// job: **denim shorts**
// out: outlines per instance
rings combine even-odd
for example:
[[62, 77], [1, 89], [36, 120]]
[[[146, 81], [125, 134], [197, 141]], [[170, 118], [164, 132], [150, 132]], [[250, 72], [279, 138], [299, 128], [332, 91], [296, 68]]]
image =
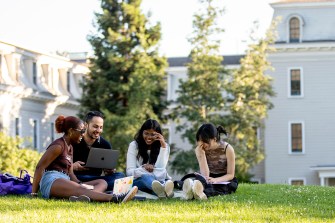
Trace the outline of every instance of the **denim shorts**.
[[65, 179], [70, 180], [70, 177], [67, 175], [61, 172], [54, 170], [56, 171], [51, 170], [53, 171], [48, 171], [44, 172], [40, 182], [40, 191], [42, 195], [42, 197], [46, 198], [50, 198], [50, 193], [51, 187], [54, 181], [58, 179]]

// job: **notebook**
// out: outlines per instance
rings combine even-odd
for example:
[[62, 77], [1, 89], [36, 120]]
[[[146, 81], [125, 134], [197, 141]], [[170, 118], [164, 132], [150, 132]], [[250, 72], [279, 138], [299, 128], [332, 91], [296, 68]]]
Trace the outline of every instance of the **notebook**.
[[128, 193], [131, 189], [133, 185], [133, 176], [129, 176], [129, 177], [120, 178], [115, 180], [114, 183], [113, 194], [118, 195], [124, 193]]
[[[206, 177], [201, 174], [197, 172], [194, 172], [194, 174], [200, 177], [207, 183], [208, 183]], [[214, 183], [212, 184], [229, 184], [232, 182], [226, 181], [223, 181]]]
[[117, 150], [106, 149], [100, 148], [96, 148], [92, 147], [90, 150], [88, 157], [88, 158], [84, 167], [99, 168], [108, 169], [112, 169], [116, 168], [119, 155], [119, 151]]

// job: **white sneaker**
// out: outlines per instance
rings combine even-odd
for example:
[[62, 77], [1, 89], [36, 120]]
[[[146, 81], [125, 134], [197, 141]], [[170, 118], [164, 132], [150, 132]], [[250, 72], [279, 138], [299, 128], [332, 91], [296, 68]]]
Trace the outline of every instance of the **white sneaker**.
[[174, 195], [174, 184], [171, 180], [167, 180], [165, 183], [164, 188], [165, 193], [167, 198], [172, 198]]
[[79, 201], [77, 202], [90, 202], [90, 198], [88, 196], [84, 195], [79, 195], [81, 196], [71, 196], [69, 197], [69, 201], [75, 202]]
[[166, 196], [165, 192], [164, 187], [159, 181], [155, 180], [152, 183], [152, 189], [154, 193], [159, 197], [157, 198], [166, 198]]
[[183, 197], [181, 197], [185, 200], [189, 200], [193, 199], [193, 191], [192, 193], [193, 180], [189, 178], [185, 179], [187, 180], [184, 180], [183, 186], [182, 191], [183, 189]]
[[198, 200], [206, 200], [207, 198], [206, 194], [202, 191], [204, 191], [204, 188], [202, 184], [199, 180], [195, 180], [192, 187], [192, 190], [194, 198]]

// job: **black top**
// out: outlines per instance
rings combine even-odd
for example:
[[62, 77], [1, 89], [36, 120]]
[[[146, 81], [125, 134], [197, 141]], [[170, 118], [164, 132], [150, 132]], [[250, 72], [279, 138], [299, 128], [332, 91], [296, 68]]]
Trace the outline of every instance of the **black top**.
[[[90, 148], [86, 142], [83, 138], [79, 144], [77, 144], [73, 145], [73, 162], [80, 161], [85, 162], [86, 164]], [[99, 138], [95, 140], [91, 147], [98, 148], [108, 149], [112, 149], [112, 147], [110, 143], [102, 137], [100, 136]], [[100, 176], [102, 173], [102, 169], [98, 168], [89, 168], [89, 170], [85, 171], [74, 171], [75, 175], [91, 175]]]

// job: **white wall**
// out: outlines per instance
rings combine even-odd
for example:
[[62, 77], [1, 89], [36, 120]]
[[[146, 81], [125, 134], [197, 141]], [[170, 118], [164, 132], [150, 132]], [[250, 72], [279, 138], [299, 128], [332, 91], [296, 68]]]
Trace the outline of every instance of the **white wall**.
[[[0, 41], [0, 53], [1, 57], [0, 78], [0, 122], [4, 131], [13, 137], [15, 134], [15, 118], [19, 118], [20, 122], [19, 128], [19, 136], [25, 139], [23, 146], [32, 146], [32, 138], [34, 134], [33, 120], [36, 120], [38, 124], [37, 145], [37, 150], [42, 151], [48, 146], [52, 139], [51, 132], [52, 134], [51, 125], [59, 115], [63, 115], [67, 116], [71, 115], [76, 116], [79, 110], [79, 103], [75, 100], [80, 97], [81, 90], [79, 84], [83, 77], [88, 71], [88, 66], [72, 62], [67, 58], [55, 55], [48, 54], [31, 50]], [[34, 62], [36, 62], [37, 74], [37, 83], [33, 84], [32, 71]], [[63, 76], [66, 75], [68, 70], [70, 75], [70, 93], [66, 90], [67, 84], [67, 78]], [[18, 59], [20, 63], [17, 70], [15, 64]], [[19, 80], [16, 80], [16, 72], [19, 72]], [[54, 137], [59, 137], [60, 135], [54, 132]]]
[[[305, 51], [293, 52], [280, 52], [271, 55], [270, 59], [275, 70], [272, 74], [274, 81], [274, 89], [277, 94], [273, 99], [274, 109], [270, 110], [268, 119], [266, 121], [265, 138], [266, 158], [265, 163], [266, 183], [288, 183], [289, 178], [306, 178], [306, 184], [319, 184], [319, 180], [316, 172], [310, 169], [311, 166], [329, 164], [333, 164], [335, 159], [335, 141], [333, 135], [335, 131], [335, 100], [334, 102], [335, 89], [333, 86], [335, 82], [335, 49], [323, 52], [314, 52], [310, 49]], [[288, 131], [289, 121], [298, 121], [304, 122], [304, 130], [305, 154], [289, 154], [289, 138]], [[304, 96], [300, 98], [294, 98], [288, 97], [288, 73], [290, 67], [301, 67], [303, 76]]]

